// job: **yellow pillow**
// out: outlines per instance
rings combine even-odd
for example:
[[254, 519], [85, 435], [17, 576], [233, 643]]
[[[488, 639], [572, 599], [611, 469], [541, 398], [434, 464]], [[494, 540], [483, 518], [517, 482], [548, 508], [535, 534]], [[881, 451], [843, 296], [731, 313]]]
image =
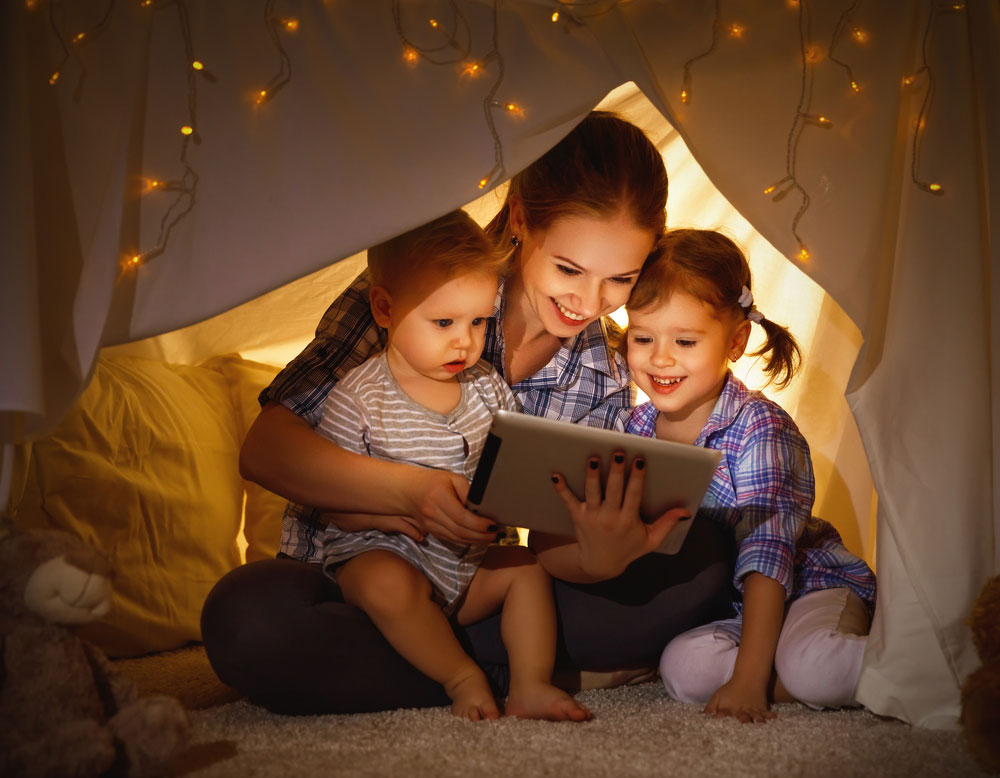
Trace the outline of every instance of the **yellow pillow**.
[[[234, 353], [211, 358], [202, 366], [217, 370], [227, 379], [238, 424], [238, 441], [240, 446], [260, 410], [258, 396], [262, 389], [268, 385], [279, 371], [278, 367], [244, 359]], [[282, 516], [287, 500], [250, 481], [244, 481], [245, 499], [243, 534], [246, 542], [246, 562], [275, 558], [280, 542]]]
[[236, 541], [241, 519], [244, 486], [238, 472], [238, 427], [226, 379], [218, 371], [129, 357], [102, 357], [85, 392], [54, 433], [31, 444], [23, 492], [16, 513], [17, 525], [65, 528], [109, 554], [115, 572], [113, 609], [109, 615], [81, 632], [112, 656], [129, 656], [176, 648], [200, 637], [200, 612], [207, 593], [219, 578], [240, 562]]

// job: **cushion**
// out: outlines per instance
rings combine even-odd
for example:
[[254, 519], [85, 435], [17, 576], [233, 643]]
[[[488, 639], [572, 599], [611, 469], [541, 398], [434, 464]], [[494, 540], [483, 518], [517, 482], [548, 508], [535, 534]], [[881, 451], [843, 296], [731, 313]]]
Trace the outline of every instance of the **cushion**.
[[[218, 371], [226, 378], [231, 393], [231, 402], [237, 416], [238, 440], [241, 445], [250, 427], [260, 411], [258, 396], [263, 388], [268, 385], [279, 371], [279, 367], [244, 359], [236, 354], [226, 354], [209, 360], [202, 365]], [[287, 501], [283, 498], [250, 481], [243, 481], [246, 497], [244, 515], [243, 536], [245, 540], [245, 557], [248, 562], [275, 557], [280, 541], [282, 515]]]
[[114, 658], [170, 649], [200, 638], [200, 611], [207, 593], [219, 578], [241, 562], [236, 540], [240, 528], [244, 485], [237, 468], [242, 426], [233, 410], [229, 382], [219, 371], [204, 367], [180, 366], [132, 357], [101, 357], [89, 386], [53, 434], [31, 443], [15, 522], [21, 526], [42, 526], [69, 530], [109, 554], [115, 572], [113, 609], [102, 621], [81, 628], [81, 633]]

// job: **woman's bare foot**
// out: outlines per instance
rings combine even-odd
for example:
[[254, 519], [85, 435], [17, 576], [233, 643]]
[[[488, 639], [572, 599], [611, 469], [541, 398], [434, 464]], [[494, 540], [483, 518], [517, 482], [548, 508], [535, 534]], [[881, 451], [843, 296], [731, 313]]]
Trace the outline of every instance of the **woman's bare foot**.
[[454, 715], [476, 721], [500, 718], [500, 713], [497, 705], [485, 676], [476, 668], [476, 672], [467, 672], [444, 686], [446, 692], [453, 702], [451, 710]]
[[538, 719], [557, 721], [586, 721], [592, 718], [591, 713], [566, 692], [547, 683], [536, 682], [512, 686], [506, 707], [506, 714], [521, 718]]

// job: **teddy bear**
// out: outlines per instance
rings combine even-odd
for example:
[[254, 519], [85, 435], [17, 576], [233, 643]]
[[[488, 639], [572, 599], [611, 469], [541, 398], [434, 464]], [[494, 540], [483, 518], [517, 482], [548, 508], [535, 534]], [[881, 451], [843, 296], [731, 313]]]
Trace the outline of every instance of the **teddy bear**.
[[987, 770], [1000, 772], [1000, 575], [989, 578], [974, 604], [969, 621], [972, 631], [973, 642], [982, 665], [966, 679], [961, 691], [962, 712], [960, 721], [965, 740], [974, 757]]
[[191, 727], [185, 710], [175, 698], [163, 695], [140, 696], [132, 683], [120, 674], [100, 649], [76, 635], [71, 628], [100, 618], [111, 608], [111, 565], [105, 555], [68, 532], [44, 529], [17, 530], [6, 521], [0, 527], [0, 776], [79, 778], [108, 775], [148, 778], [165, 775], [170, 761], [186, 747]]

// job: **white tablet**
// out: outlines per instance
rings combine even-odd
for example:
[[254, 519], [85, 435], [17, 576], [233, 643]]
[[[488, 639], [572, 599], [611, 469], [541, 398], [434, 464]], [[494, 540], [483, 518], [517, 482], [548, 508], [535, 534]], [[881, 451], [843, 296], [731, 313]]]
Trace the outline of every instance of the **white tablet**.
[[[613, 451], [623, 451], [626, 456], [626, 475], [630, 470], [633, 459], [640, 454], [646, 459], [646, 477], [640, 511], [643, 520], [652, 521], [672, 507], [684, 507], [694, 516], [705, 494], [721, 456], [720, 451], [513, 412], [499, 411], [495, 416], [468, 494], [467, 504], [470, 509], [501, 524], [537, 530], [553, 534], [571, 536], [575, 533], [568, 511], [556, 492], [550, 476], [561, 473], [571, 490], [582, 500], [588, 458], [598, 455], [602, 462], [602, 484], [605, 480]], [[672, 555], [680, 549], [691, 522], [686, 520], [670, 533], [658, 551]]]

